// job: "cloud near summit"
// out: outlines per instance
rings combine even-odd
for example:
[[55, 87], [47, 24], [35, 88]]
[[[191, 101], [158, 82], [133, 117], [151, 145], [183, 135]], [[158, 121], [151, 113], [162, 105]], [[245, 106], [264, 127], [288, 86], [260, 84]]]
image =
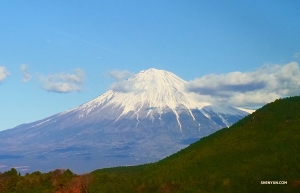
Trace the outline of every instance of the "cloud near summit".
[[232, 72], [225, 74], [212, 74], [197, 78], [189, 82], [186, 87], [186, 90], [190, 92], [197, 93], [199, 100], [203, 99], [210, 100], [210, 102], [229, 103], [236, 106], [253, 106], [262, 105], [284, 96], [292, 96], [300, 94], [300, 72], [298, 62], [292, 62], [284, 65], [264, 65], [255, 71], [249, 72]]
[[128, 78], [133, 75], [133, 73], [127, 70], [120, 71], [118, 70], [112, 70], [107, 73], [109, 76], [110, 77], [116, 80], [116, 81], [120, 81], [125, 79]]
[[82, 90], [82, 86], [84, 82], [85, 77], [85, 73], [84, 70], [80, 69], [75, 69], [73, 73], [67, 73], [51, 74], [47, 76], [41, 75], [43, 76], [40, 76], [39, 80], [41, 84], [42, 88], [50, 92], [62, 93], [66, 93], [80, 91]]
[[134, 91], [134, 87], [133, 84], [125, 80], [132, 76], [135, 74], [127, 70], [120, 71], [118, 70], [112, 70], [107, 73], [111, 78], [115, 79], [116, 82], [111, 85], [110, 88], [112, 90], [116, 92], [121, 92], [123, 93], [132, 92]]

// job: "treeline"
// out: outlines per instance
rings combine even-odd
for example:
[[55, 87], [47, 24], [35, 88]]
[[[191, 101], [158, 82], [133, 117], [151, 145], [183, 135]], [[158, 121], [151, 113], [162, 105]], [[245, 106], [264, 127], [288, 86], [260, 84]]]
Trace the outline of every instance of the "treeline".
[[20, 175], [14, 167], [12, 169], [3, 173], [0, 173], [0, 193], [54, 193], [52, 192], [59, 193], [74, 193], [89, 192], [89, 187], [92, 182], [92, 174], [77, 175], [69, 170], [64, 170], [58, 169], [54, 171], [47, 173], [42, 174], [41, 172], [37, 171], [30, 174], [27, 174], [23, 176]]

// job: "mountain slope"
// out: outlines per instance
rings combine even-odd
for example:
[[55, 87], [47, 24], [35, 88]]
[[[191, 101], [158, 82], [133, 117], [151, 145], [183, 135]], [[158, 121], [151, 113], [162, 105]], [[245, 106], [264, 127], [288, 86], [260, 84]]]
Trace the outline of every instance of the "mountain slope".
[[[229, 128], [223, 129], [207, 137], [205, 137], [179, 152], [156, 163], [130, 167], [122, 167], [107, 169], [93, 171], [94, 181], [90, 189], [91, 192], [116, 192], [120, 191], [125, 192], [300, 192], [300, 126], [300, 96], [275, 101], [265, 106], [241, 120]], [[260, 181], [287, 181], [286, 185], [263, 185]]]
[[108, 91], [102, 95], [80, 106], [32, 123], [24, 124], [8, 130], [0, 132], [0, 149], [5, 165], [12, 164], [29, 166], [30, 170], [38, 170], [46, 171], [56, 168], [69, 167], [77, 172], [86, 172], [97, 168], [121, 165], [133, 165], [156, 161], [185, 147], [191, 143], [220, 129], [231, 125], [248, 114], [245, 110], [232, 107], [215, 105], [197, 101], [194, 95], [185, 91], [186, 81], [167, 71], [150, 69], [137, 74], [125, 81], [119, 81]]

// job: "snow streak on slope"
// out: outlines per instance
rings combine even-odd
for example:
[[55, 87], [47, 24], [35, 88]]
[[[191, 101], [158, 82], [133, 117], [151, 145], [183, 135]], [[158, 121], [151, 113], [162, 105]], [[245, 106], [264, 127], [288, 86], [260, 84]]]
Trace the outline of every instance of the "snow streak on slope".
[[240, 110], [244, 111], [250, 114], [253, 114], [251, 113], [255, 112], [255, 110], [243, 108], [239, 107], [234, 107]]

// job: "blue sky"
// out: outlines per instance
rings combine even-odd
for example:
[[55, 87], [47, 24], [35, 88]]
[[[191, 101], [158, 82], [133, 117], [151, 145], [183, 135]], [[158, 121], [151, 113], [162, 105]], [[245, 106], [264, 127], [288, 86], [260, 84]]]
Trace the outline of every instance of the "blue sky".
[[111, 72], [134, 73], [150, 68], [169, 70], [189, 82], [188, 90], [199, 94], [199, 100], [230, 101], [235, 106], [258, 106], [279, 97], [300, 94], [299, 66], [300, 52], [300, 2], [296, 0], [283, 1], [273, 0], [260, 1], [256, 0], [246, 1], [235, 0], [225, 1], [162, 1], [116, 1], [112, 0], [102, 1], [57, 1], [1, 1], [0, 12], [0, 130], [11, 128], [23, 123], [32, 122], [77, 106], [90, 100], [107, 91], [114, 80], [111, 76]]

